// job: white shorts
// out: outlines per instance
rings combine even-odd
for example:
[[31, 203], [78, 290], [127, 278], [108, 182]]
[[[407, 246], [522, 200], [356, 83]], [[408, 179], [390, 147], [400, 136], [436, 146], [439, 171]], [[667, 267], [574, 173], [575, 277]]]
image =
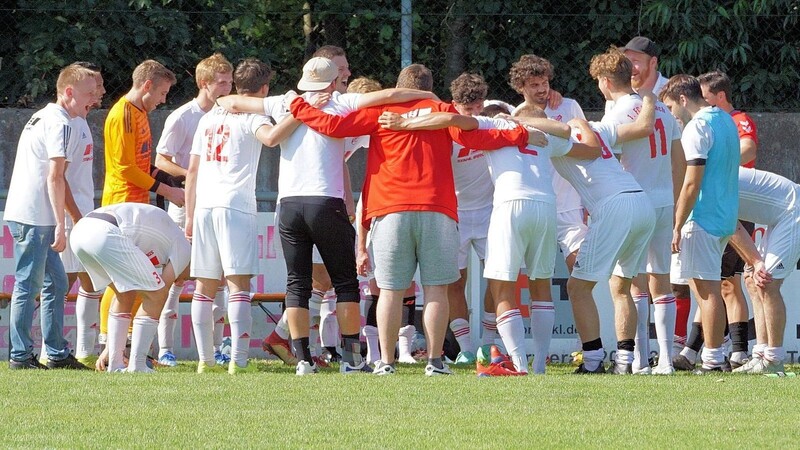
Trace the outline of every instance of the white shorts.
[[[579, 250], [572, 274], [575, 278], [595, 282], [606, 279], [612, 274], [626, 278], [632, 278], [637, 275], [645, 257], [647, 245], [652, 235], [655, 223], [655, 213], [648, 197], [644, 192], [619, 194], [610, 200], [592, 215], [592, 220], [586, 237]], [[637, 214], [630, 214], [635, 210]]]
[[656, 224], [653, 235], [648, 245], [646, 255], [646, 259], [639, 271], [640, 273], [659, 274], [666, 274], [670, 273], [671, 258], [672, 254], [671, 249], [671, 245], [674, 222], [674, 206], [668, 206], [655, 209]]
[[80, 220], [73, 229], [70, 239], [72, 247], [89, 275], [95, 289], [101, 289], [113, 283], [119, 292], [126, 292], [138, 290], [149, 291], [157, 291], [166, 285], [161, 278], [161, 267], [155, 267], [145, 253], [134, 244], [133, 240], [123, 234], [118, 227], [104, 220], [91, 217], [87, 217]]
[[493, 207], [489, 205], [490, 206], [475, 210], [458, 210], [459, 221], [458, 226], [460, 240], [458, 262], [460, 270], [467, 268], [467, 265], [470, 253], [470, 247], [474, 248], [480, 260], [484, 260], [486, 255], [487, 238], [489, 229], [489, 225]]
[[557, 236], [558, 244], [565, 258], [570, 254], [578, 250], [583, 242], [588, 232], [588, 228], [584, 221], [584, 209], [574, 209], [568, 211], [557, 213]]
[[66, 240], [67, 238], [65, 250], [60, 253], [60, 257], [66, 274], [86, 272], [84, 268], [72, 249], [70, 238], [72, 232], [72, 228], [65, 228]]
[[257, 229], [257, 216], [236, 210], [226, 208], [196, 209], [193, 224], [193, 235], [191, 265], [191, 276], [218, 280], [223, 275], [255, 275], [258, 271], [258, 262], [256, 241]]
[[673, 253], [671, 256], [670, 275], [670, 283], [677, 285], [688, 285], [688, 280], [680, 277], [680, 266], [677, 253]]
[[557, 248], [556, 244], [555, 205], [533, 200], [510, 200], [494, 207], [491, 217], [484, 272], [484, 278], [506, 281], [516, 281], [521, 268], [526, 266], [529, 279], [545, 279], [553, 277], [553, 273]]
[[686, 222], [681, 231], [681, 250], [678, 254], [676, 278], [680, 279], [721, 280], [721, 268], [722, 254], [729, 240], [730, 236], [719, 237], [708, 234], [700, 225], [693, 221]]
[[781, 221], [773, 227], [767, 227], [759, 245], [759, 250], [764, 259], [766, 270], [770, 272], [775, 279], [784, 279], [793, 272], [800, 257], [800, 214], [795, 215], [787, 215], [786, 219]]
[[168, 205], [167, 212], [168, 214], [181, 230], [185, 230], [185, 219], [186, 221], [185, 209], [184, 207], [180, 207], [174, 204], [170, 203]]

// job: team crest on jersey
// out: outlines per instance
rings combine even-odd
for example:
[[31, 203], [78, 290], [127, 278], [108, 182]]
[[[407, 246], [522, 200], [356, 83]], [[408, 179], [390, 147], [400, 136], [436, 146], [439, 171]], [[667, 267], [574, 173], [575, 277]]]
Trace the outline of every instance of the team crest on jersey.
[[553, 120], [557, 120], [555, 121], [562, 122], [563, 120], [563, 115], [559, 114], [550, 118]]
[[157, 256], [154, 251], [150, 251], [146, 253], [146, 255], [154, 266], [158, 266], [161, 265], [161, 264]]

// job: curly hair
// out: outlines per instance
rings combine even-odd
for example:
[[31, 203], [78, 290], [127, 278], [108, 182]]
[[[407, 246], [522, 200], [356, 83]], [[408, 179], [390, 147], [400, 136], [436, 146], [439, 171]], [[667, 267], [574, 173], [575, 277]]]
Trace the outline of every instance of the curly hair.
[[509, 84], [516, 92], [521, 93], [526, 80], [532, 77], [546, 77], [551, 81], [554, 75], [554, 70], [552, 65], [548, 60], [533, 54], [527, 54], [521, 56], [519, 60], [512, 65], [509, 75]]
[[589, 72], [593, 79], [598, 79], [601, 77], [607, 77], [616, 87], [629, 87], [631, 83], [631, 77], [633, 65], [630, 61], [619, 48], [612, 46], [605, 53], [596, 55], [592, 57], [590, 64]]
[[488, 94], [488, 86], [483, 77], [477, 74], [471, 73], [463, 73], [452, 81], [450, 85], [450, 89], [453, 101], [462, 104], [468, 104], [485, 100]]

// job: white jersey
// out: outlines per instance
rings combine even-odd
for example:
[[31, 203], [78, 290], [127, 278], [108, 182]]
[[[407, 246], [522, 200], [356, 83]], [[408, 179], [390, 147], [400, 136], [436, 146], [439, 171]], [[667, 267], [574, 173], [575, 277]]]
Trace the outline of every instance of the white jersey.
[[[528, 146], [524, 149], [510, 146], [495, 150], [485, 152], [486, 160], [494, 187], [494, 205], [496, 206], [504, 202], [521, 199], [534, 200], [552, 204], [556, 204], [556, 197], [552, 187], [553, 166], [549, 160], [553, 157], [562, 157], [572, 149], [572, 141], [549, 135], [546, 147], [536, 147]], [[517, 125], [510, 122], [497, 120], [498, 124], [496, 128], [507, 129]]]
[[[94, 186], [92, 170], [93, 168], [93, 138], [88, 123], [85, 118], [77, 117], [73, 119], [75, 126], [75, 131], [78, 137], [78, 144], [65, 173], [65, 177], [78, 208], [83, 216], [94, 209]], [[72, 220], [70, 216], [66, 214], [66, 224], [69, 228], [72, 224]]]
[[76, 124], [64, 108], [54, 103], [51, 103], [34, 114], [25, 126], [19, 140], [5, 208], [4, 220], [37, 226], [55, 226], [56, 222], [51, 206], [47, 184], [50, 160], [57, 158], [64, 158], [66, 162], [70, 162], [77, 149], [80, 131], [76, 128]]
[[188, 168], [189, 162], [194, 136], [200, 120], [205, 114], [195, 98], [172, 112], [166, 119], [163, 130], [156, 149], [157, 153], [164, 156], [173, 158], [173, 161], [182, 168]]
[[[482, 151], [466, 148], [453, 141], [451, 157], [458, 209], [462, 211], [469, 211], [482, 209], [492, 205], [494, 190], [494, 185], [489, 170], [487, 159]], [[494, 121], [479, 119], [479, 129], [502, 128], [508, 128], [510, 122], [498, 120]]]
[[162, 267], [171, 261], [177, 276], [189, 263], [191, 248], [182, 231], [173, 221], [166, 212], [153, 205], [138, 203], [120, 203], [99, 208], [94, 212], [110, 214], [116, 218], [117, 225], [123, 235], [128, 236], [140, 250], [144, 252], [154, 267]]
[[[345, 140], [332, 138], [313, 131], [302, 123], [291, 135], [280, 144], [281, 150], [278, 185], [278, 201], [284, 197], [303, 196], [318, 196], [344, 198], [344, 182], [343, 169], [345, 149]], [[341, 94], [334, 92], [330, 100], [320, 110], [329, 114], [344, 116], [358, 109], [358, 100], [361, 94]], [[306, 93], [303, 97], [308, 100], [312, 93]]]
[[590, 122], [591, 126], [601, 143], [602, 153], [601, 157], [593, 160], [582, 160], [569, 157], [558, 157], [551, 160], [557, 172], [574, 186], [589, 213], [593, 214], [610, 199], [623, 192], [638, 191], [642, 190], [631, 174], [625, 171], [610, 149], [616, 143], [617, 137], [616, 126], [604, 123]]
[[[581, 199], [576, 189], [558, 173], [553, 172], [552, 184], [553, 188], [556, 193], [556, 208], [558, 213], [582, 209]], [[580, 106], [575, 100], [565, 97], [559, 107], [554, 109], [547, 106], [544, 111], [548, 118], [564, 123], [566, 123], [574, 118], [585, 119], [585, 116]], [[516, 108], [518, 109], [523, 106], [524, 102]]]
[[782, 218], [795, 213], [799, 206], [800, 196], [800, 186], [786, 178], [770, 172], [749, 168], [740, 167], [738, 179], [739, 189], [739, 218], [751, 222], [771, 226], [776, 225]]
[[257, 211], [255, 192], [257, 170], [263, 144], [254, 135], [261, 126], [268, 125], [268, 119], [262, 115], [230, 113], [218, 105], [202, 118], [197, 129], [191, 154], [201, 157], [196, 182], [196, 208], [228, 208], [255, 215]]
[[[659, 208], [674, 205], [671, 158], [672, 141], [680, 139], [681, 135], [681, 130], [675, 118], [663, 103], [657, 102], [655, 109], [655, 117], [654, 132], [650, 136], [619, 144], [613, 146], [612, 151], [617, 154], [621, 154], [621, 162], [626, 171], [632, 174], [642, 188], [648, 195], [654, 207]], [[615, 125], [635, 122], [642, 108], [642, 98], [637, 94], [628, 94], [616, 100], [614, 108], [604, 116], [602, 121]]]

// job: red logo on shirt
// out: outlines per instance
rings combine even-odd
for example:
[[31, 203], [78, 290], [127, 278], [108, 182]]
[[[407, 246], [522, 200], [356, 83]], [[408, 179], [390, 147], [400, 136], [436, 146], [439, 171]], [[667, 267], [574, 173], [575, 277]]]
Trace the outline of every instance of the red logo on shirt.
[[154, 251], [149, 251], [146, 255], [154, 266], [159, 266], [160, 262], [158, 258], [155, 254]]

